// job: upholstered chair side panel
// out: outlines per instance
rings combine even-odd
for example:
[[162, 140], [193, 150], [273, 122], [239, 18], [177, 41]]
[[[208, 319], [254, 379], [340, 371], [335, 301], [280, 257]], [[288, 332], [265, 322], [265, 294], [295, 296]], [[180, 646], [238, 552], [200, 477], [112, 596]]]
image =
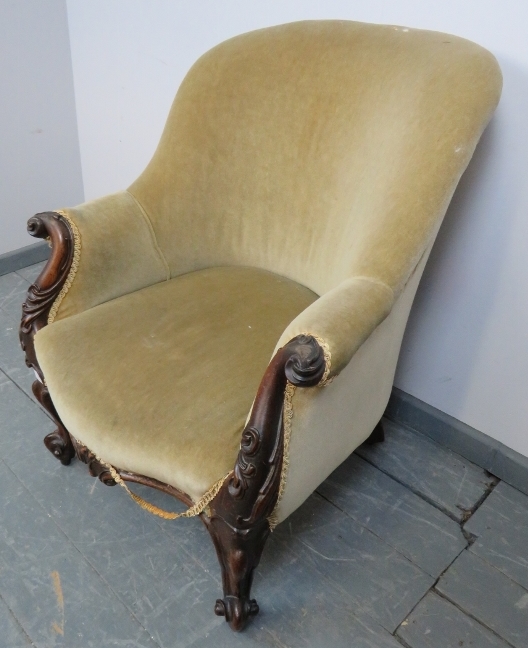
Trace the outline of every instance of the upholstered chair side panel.
[[115, 298], [167, 279], [169, 274], [166, 263], [160, 251], [148, 219], [135, 199], [127, 192], [119, 192], [63, 211], [76, 225], [80, 235], [81, 250], [78, 268], [71, 286], [61, 303], [55, 318], [59, 320], [84, 311]]
[[147, 211], [173, 276], [211, 265], [249, 265], [270, 270], [301, 283], [321, 295], [353, 276], [370, 276], [383, 282], [398, 293], [422, 254], [499, 99], [502, 75], [492, 54], [465, 39], [439, 33], [341, 21], [307, 21], [251, 32], [222, 43], [199, 59], [181, 84], [154, 158], [130, 189]]
[[403, 335], [415, 294], [432, 246], [431, 244], [418, 264], [388, 317], [377, 327], [357, 351], [342, 372], [327, 386], [314, 389], [297, 389], [293, 398], [293, 413], [289, 455], [289, 466], [284, 493], [276, 511], [279, 522], [287, 518], [370, 434], [382, 416], [389, 398]]

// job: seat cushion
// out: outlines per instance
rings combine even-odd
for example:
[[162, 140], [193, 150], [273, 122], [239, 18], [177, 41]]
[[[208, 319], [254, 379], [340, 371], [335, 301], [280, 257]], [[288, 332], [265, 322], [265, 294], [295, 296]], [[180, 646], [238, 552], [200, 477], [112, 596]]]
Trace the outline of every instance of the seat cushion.
[[259, 384], [280, 335], [291, 320], [317, 298], [316, 294], [295, 282], [269, 272], [249, 267], [216, 267], [190, 273], [119, 298], [49, 325], [38, 332], [35, 338], [37, 356], [58, 413], [70, 433], [103, 459], [117, 467], [155, 478], [180, 489], [196, 500], [233, 468], [239, 448], [241, 432]]

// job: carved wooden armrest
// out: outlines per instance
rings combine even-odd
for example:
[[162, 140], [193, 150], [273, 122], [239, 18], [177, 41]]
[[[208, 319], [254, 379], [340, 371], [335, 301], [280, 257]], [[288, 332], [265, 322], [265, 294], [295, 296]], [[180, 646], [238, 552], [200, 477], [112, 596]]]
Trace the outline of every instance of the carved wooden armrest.
[[56, 431], [46, 436], [44, 440], [46, 447], [64, 464], [69, 464], [74, 455], [74, 449], [68, 433], [62, 424], [53, 404], [35, 353], [34, 337], [39, 330], [47, 325], [50, 312], [66, 282], [74, 259], [74, 235], [68, 221], [57, 212], [44, 212], [36, 215], [28, 221], [27, 229], [31, 236], [49, 240], [51, 248], [50, 257], [43, 270], [29, 289], [25, 301], [22, 306], [22, 315], [19, 335], [27, 366], [34, 370], [37, 378], [32, 387], [35, 397], [51, 415], [58, 426]]
[[35, 355], [33, 339], [36, 333], [48, 323], [48, 317], [51, 309], [66, 281], [72, 264], [74, 254], [73, 235], [69, 224], [61, 215], [55, 212], [45, 212], [36, 215], [28, 221], [27, 228], [30, 235], [37, 238], [48, 239], [51, 247], [51, 254], [44, 268], [33, 284], [29, 288], [26, 299], [22, 306], [22, 316], [20, 328], [20, 340], [22, 348], [26, 355], [26, 366], [33, 368], [42, 382], [44, 378]]
[[254, 569], [258, 564], [266, 540], [270, 531], [270, 518], [278, 501], [283, 465], [284, 433], [283, 410], [287, 381], [298, 387], [310, 387], [319, 384], [325, 372], [325, 358], [323, 349], [313, 337], [300, 335], [291, 340], [277, 352], [269, 365], [258, 390], [251, 414], [242, 434], [240, 450], [232, 476], [227, 479], [219, 493], [210, 505], [210, 515], [207, 524], [215, 545], [222, 571], [224, 598], [216, 601], [215, 614], [224, 616], [234, 630], [242, 630], [249, 617], [258, 613], [256, 600], [249, 598]]

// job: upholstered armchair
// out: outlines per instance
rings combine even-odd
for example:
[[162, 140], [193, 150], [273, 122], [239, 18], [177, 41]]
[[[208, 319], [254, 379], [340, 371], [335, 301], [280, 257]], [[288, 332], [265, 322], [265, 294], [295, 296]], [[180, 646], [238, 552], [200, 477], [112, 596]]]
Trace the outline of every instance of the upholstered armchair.
[[[66, 466], [75, 455], [107, 485], [121, 484], [142, 507], [165, 518], [199, 515], [213, 538], [223, 576], [223, 594], [214, 607], [238, 631], [259, 608], [250, 595], [252, 577], [271, 529], [286, 519], [361, 442], [383, 440], [380, 420], [390, 394], [402, 336], [420, 277], [451, 196], [500, 97], [502, 75], [492, 54], [461, 38], [433, 32], [341, 21], [291, 23], [238, 36], [212, 49], [198, 60], [180, 86], [156, 152], [144, 172], [128, 189], [72, 208], [35, 215], [28, 223], [30, 235], [51, 240], [51, 257], [24, 302], [20, 337], [28, 365], [36, 371], [34, 394], [55, 420], [58, 429], [44, 439], [47, 448]], [[183, 515], [161, 510], [134, 493], [133, 481], [173, 494], [189, 507]]]

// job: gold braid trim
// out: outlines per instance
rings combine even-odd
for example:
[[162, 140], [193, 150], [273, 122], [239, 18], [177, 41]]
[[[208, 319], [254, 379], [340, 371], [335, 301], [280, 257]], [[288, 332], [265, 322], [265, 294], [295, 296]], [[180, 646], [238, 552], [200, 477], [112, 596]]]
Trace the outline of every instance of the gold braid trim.
[[[285, 490], [290, 461], [289, 453], [291, 437], [293, 413], [293, 397], [297, 387], [287, 380], [284, 397], [283, 414], [283, 431], [284, 435], [283, 446], [283, 460], [280, 479], [278, 499], [274, 509], [268, 519], [271, 532], [278, 525], [278, 508]], [[328, 345], [322, 338], [310, 333], [306, 333], [314, 338], [323, 350], [325, 362], [325, 370], [321, 379], [317, 386], [325, 386], [332, 382], [333, 378], [328, 379], [331, 369], [331, 353]]]
[[180, 518], [188, 518], [200, 515], [218, 493], [227, 477], [231, 474], [232, 470], [219, 480], [192, 506], [185, 511], [180, 513], [170, 512], [164, 510], [145, 500], [138, 495], [132, 492], [114, 467], [100, 458], [100, 456], [94, 455], [96, 460], [103, 465], [107, 467], [114, 481], [126, 490], [130, 497], [142, 508], [148, 512], [159, 517], [172, 520]]
[[79, 231], [72, 219], [62, 210], [55, 210], [56, 213], [63, 217], [68, 223], [71, 229], [73, 236], [74, 253], [72, 263], [68, 275], [64, 284], [56, 299], [55, 299], [49, 312], [47, 321], [48, 325], [53, 323], [56, 317], [59, 308], [63, 300], [70, 288], [76, 275], [79, 265], [81, 250], [81, 239]]
[[331, 352], [328, 343], [323, 339], [316, 335], [312, 333], [305, 333], [304, 335], [310, 336], [314, 338], [322, 349], [323, 349], [323, 353], [325, 362], [325, 370], [321, 379], [317, 386], [325, 386], [331, 383], [334, 377], [330, 378], [329, 377], [331, 370]]
[[283, 432], [284, 436], [283, 443], [283, 459], [279, 487], [278, 499], [273, 511], [267, 520], [272, 532], [278, 523], [278, 507], [283, 495], [285, 488], [287, 475], [289, 467], [289, 450], [291, 435], [293, 412], [293, 397], [297, 387], [288, 381], [287, 382], [284, 395], [283, 414]]

